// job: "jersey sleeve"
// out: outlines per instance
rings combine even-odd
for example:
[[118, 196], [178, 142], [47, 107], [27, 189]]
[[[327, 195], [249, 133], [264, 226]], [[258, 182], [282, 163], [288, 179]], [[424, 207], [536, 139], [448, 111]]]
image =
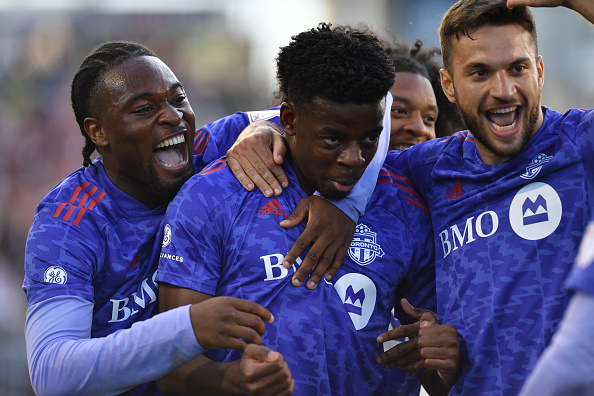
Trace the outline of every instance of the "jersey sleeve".
[[103, 244], [105, 239], [101, 231], [100, 219], [93, 217], [92, 221], [88, 221], [93, 214], [87, 212], [85, 220], [77, 223], [70, 218], [66, 221], [63, 212], [58, 205], [42, 204], [37, 212], [26, 242], [24, 270], [25, 268], [25, 280], [23, 286], [29, 304], [34, 304], [49, 298], [60, 295], [79, 296], [92, 302], [94, 298], [94, 292], [92, 282], [93, 278], [104, 258], [105, 250]]
[[32, 385], [37, 395], [112, 395], [119, 394], [140, 385], [157, 379], [201, 354], [204, 350], [197, 341], [191, 323], [189, 305], [159, 314], [147, 320], [135, 323], [131, 328], [121, 330], [101, 338], [90, 338], [93, 309], [93, 303], [78, 297], [58, 296], [30, 305], [27, 311], [25, 331], [29, 369]]
[[267, 110], [256, 112], [238, 112], [207, 124], [196, 130], [193, 145], [194, 164], [197, 172], [201, 171], [207, 164], [221, 157], [226, 155], [226, 153], [236, 140], [240, 133], [250, 124], [255, 121], [266, 120], [273, 122], [279, 125], [279, 107], [275, 107]]

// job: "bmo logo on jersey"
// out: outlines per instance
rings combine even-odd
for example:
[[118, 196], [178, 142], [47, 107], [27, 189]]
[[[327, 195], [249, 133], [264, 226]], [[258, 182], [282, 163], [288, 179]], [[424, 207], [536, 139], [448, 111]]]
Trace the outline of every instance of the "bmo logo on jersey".
[[[550, 185], [540, 182], [535, 182], [525, 186], [516, 193], [510, 205], [509, 212], [509, 220], [512, 230], [520, 237], [527, 240], [540, 240], [552, 234], [558, 228], [562, 215], [562, 204], [559, 195]], [[487, 238], [496, 233], [500, 223], [499, 217], [495, 211], [485, 211], [477, 216], [473, 216], [467, 219], [463, 229], [456, 224], [440, 232], [438, 236], [443, 250], [443, 258], [447, 257], [451, 252], [480, 238]]]
[[363, 329], [367, 324], [374, 310], [377, 292], [376, 287], [371, 279], [364, 275], [356, 273], [350, 273], [343, 276], [335, 283], [334, 287], [341, 299], [345, 308], [348, 312], [351, 319], [356, 330]]
[[550, 235], [559, 225], [562, 215], [562, 204], [560, 198], [557, 193], [552, 187], [545, 183], [537, 182], [528, 185], [522, 188], [516, 195], [512, 201], [509, 211], [510, 224], [517, 235], [528, 240], [540, 240]]

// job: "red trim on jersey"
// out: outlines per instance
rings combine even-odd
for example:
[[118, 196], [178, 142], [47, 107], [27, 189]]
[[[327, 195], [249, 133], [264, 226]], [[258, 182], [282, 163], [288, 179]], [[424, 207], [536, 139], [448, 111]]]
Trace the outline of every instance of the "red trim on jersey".
[[203, 175], [207, 175], [214, 172], [218, 171], [222, 169], [228, 165], [226, 158], [222, 158], [212, 163], [208, 170], [204, 170], [200, 173]]
[[[95, 206], [97, 204], [101, 201], [106, 194], [103, 190], [99, 195], [97, 199], [95, 200], [92, 199], [90, 204], [89, 204], [88, 208], [81, 207], [73, 223], [73, 225], [78, 226], [79, 223], [82, 217], [86, 210], [92, 210]], [[97, 187], [95, 187], [92, 191], [92, 192], [96, 192]]]
[[193, 154], [195, 155], [202, 154], [206, 148], [208, 142], [211, 135], [205, 132], [200, 129], [196, 132], [194, 140], [193, 150]]
[[86, 181], [83, 185], [79, 185], [75, 190], [73, 194], [68, 202], [64, 202], [58, 206], [58, 207], [56, 211], [53, 216], [54, 217], [58, 217], [63, 209], [67, 204], [73, 204], [76, 200], [79, 194], [82, 190], [87, 188], [90, 184], [90, 182]]

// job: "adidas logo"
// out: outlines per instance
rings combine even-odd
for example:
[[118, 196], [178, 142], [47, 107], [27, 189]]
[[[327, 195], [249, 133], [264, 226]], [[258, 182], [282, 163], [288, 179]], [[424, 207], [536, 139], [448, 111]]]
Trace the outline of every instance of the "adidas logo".
[[273, 214], [278, 215], [286, 219], [287, 218], [287, 214], [282, 211], [282, 208], [276, 198], [273, 198], [268, 204], [264, 205], [258, 213], [260, 215]]
[[458, 199], [462, 197], [463, 195], [462, 187], [461, 185], [461, 181], [457, 181], [457, 183], [445, 194], [445, 198], [454, 199]]

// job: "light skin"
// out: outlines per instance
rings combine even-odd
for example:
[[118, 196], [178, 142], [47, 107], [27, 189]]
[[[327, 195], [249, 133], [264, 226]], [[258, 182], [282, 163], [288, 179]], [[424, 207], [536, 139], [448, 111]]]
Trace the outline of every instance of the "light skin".
[[530, 34], [520, 26], [515, 24], [503, 26], [483, 26], [472, 33], [473, 40], [464, 35], [458, 40], [454, 40], [451, 71], [441, 70], [442, 86], [449, 100], [457, 103], [466, 124], [473, 134], [476, 142], [477, 150], [486, 164], [493, 165], [509, 160], [522, 152], [527, 142], [542, 125], [543, 116], [540, 104], [541, 91], [544, 81], [544, 65], [541, 57], [536, 54], [536, 49]]
[[429, 80], [423, 76], [415, 73], [405, 72], [396, 72], [395, 77], [395, 83], [390, 90], [393, 98], [391, 109], [391, 117], [390, 150], [404, 150], [409, 147], [436, 137], [435, 124], [439, 113], [434, 92]]
[[594, 7], [591, 0], [507, 0], [507, 7], [511, 8], [522, 5], [536, 7], [552, 7], [563, 6], [579, 13], [592, 23], [594, 23]]

